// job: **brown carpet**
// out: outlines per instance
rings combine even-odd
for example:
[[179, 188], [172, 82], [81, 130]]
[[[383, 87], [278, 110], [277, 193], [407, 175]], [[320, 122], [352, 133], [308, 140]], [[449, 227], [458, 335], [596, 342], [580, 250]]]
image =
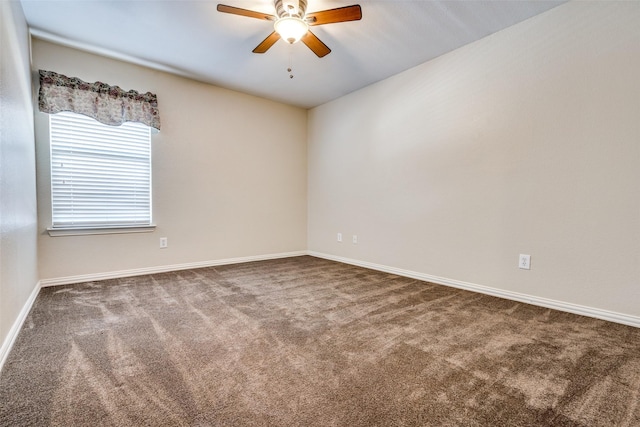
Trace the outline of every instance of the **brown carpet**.
[[183, 271], [42, 289], [0, 376], [0, 426], [45, 425], [70, 426], [590, 426], [640, 426], [640, 329], [532, 306], [311, 257], [292, 258]]

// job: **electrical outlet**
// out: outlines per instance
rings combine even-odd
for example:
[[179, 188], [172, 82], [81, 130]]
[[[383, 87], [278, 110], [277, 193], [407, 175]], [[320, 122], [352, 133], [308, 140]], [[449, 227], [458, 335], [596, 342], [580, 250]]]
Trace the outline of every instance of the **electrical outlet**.
[[168, 239], [165, 237], [161, 237], [160, 240], [160, 248], [167, 248], [168, 246]]
[[526, 254], [520, 254], [519, 257], [519, 268], [528, 270], [531, 268], [530, 265], [530, 261], [531, 256]]
[[342, 233], [337, 233], [337, 242], [342, 242]]
[[352, 238], [352, 242], [353, 244], [357, 244], [358, 240], [357, 239], [357, 235], [353, 235]]

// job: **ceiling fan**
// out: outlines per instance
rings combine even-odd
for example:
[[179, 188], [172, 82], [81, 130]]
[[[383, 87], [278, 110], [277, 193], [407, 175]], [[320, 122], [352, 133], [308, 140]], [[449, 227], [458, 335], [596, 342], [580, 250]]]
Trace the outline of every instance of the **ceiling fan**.
[[264, 53], [281, 38], [291, 44], [301, 41], [313, 51], [320, 59], [332, 51], [316, 36], [308, 28], [314, 26], [335, 23], [360, 20], [362, 16], [360, 5], [353, 5], [310, 13], [306, 13], [307, 0], [274, 0], [276, 15], [272, 15], [255, 11], [221, 4], [217, 4], [217, 11], [264, 20], [274, 21], [274, 31], [261, 42], [252, 52], [257, 53]]

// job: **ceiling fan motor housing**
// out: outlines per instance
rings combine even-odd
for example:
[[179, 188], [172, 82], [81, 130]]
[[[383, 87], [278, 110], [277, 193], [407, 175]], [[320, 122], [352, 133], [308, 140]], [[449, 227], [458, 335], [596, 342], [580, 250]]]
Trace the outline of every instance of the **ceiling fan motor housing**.
[[307, 0], [275, 0], [275, 7], [277, 16], [280, 18], [288, 16], [297, 17], [302, 19], [305, 15], [307, 6]]

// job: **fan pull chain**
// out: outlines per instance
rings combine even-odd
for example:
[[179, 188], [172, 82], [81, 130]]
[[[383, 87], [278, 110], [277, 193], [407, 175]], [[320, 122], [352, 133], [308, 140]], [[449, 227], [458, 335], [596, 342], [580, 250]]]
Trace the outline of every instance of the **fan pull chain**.
[[292, 73], [292, 64], [293, 50], [293, 46], [291, 45], [289, 45], [289, 64], [287, 70], [289, 74], [289, 78], [293, 80], [294, 76]]

